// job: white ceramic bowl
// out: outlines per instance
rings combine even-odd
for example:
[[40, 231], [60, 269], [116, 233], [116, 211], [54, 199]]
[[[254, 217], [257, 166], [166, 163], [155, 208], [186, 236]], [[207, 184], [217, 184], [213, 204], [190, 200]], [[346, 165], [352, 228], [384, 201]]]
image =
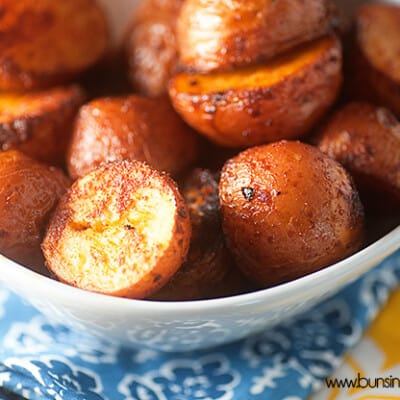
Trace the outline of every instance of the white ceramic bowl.
[[[74, 329], [107, 339], [111, 339], [128, 346], [145, 346], [166, 351], [182, 351], [209, 347], [239, 339], [277, 324], [309, 308], [353, 281], [400, 247], [400, 227], [397, 228], [373, 244], [349, 258], [327, 268], [297, 280], [272, 288], [238, 296], [212, 300], [181, 302], [155, 302], [111, 297], [88, 292], [74, 288], [40, 275], [5, 258], [0, 255], [0, 279], [5, 285], [30, 303], [44, 314]], [[120, 9], [116, 0], [102, 0], [113, 15], [112, 19], [119, 32], [124, 25], [121, 18], [128, 15], [131, 1], [121, 0]]]

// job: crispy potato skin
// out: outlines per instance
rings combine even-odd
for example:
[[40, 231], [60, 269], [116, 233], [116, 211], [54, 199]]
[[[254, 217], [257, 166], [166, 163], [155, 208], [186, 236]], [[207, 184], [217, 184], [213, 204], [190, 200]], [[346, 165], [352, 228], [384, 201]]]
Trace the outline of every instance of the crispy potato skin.
[[128, 159], [134, 160], [145, 161], [157, 169], [176, 175], [190, 166], [198, 158], [198, 136], [179, 118], [166, 97], [154, 99], [150, 99], [138, 96], [130, 96], [118, 98], [104, 98], [95, 100], [82, 107], [78, 115], [67, 157], [68, 170], [71, 177], [76, 178], [84, 175], [103, 163]]
[[0, 152], [0, 252], [4, 255], [39, 272], [45, 273], [44, 260], [40, 246], [50, 214], [60, 198], [66, 191], [70, 184], [69, 179], [58, 169], [44, 165], [32, 159], [17, 151], [11, 151]]
[[130, 79], [137, 91], [142, 94], [153, 97], [157, 97], [167, 93], [167, 84], [177, 61], [176, 22], [183, 0], [144, 0], [140, 5], [134, 15], [124, 41], [124, 51], [128, 63]]
[[[318, 146], [320, 150], [339, 162], [351, 173], [362, 193], [375, 193], [380, 199], [394, 196], [397, 200], [397, 204], [400, 205], [400, 123], [392, 113], [387, 109], [363, 102], [355, 102], [347, 105], [333, 115], [326, 123], [317, 140]], [[379, 205], [382, 207], [382, 200]]]
[[235, 267], [230, 254], [226, 246], [222, 230], [219, 209], [218, 183], [213, 174], [209, 170], [195, 169], [186, 178], [182, 184], [181, 191], [188, 207], [192, 225], [192, 238], [187, 260], [178, 271], [164, 287], [151, 298], [155, 300], [196, 300], [218, 296], [223, 290], [227, 294], [234, 294], [244, 287], [242, 280], [239, 284], [233, 280]]
[[296, 46], [327, 34], [331, 26], [331, 8], [326, 1], [316, 0], [305, 1], [301, 0], [232, 0], [228, 2], [219, 0], [187, 0], [183, 6], [177, 24], [177, 36], [181, 67], [202, 73], [214, 71], [221, 71], [249, 65], [270, 59]]
[[72, 135], [74, 120], [79, 108], [83, 104], [85, 96], [82, 90], [78, 86], [62, 87], [24, 94], [18, 94], [0, 93], [0, 150], [16, 149], [33, 158], [51, 165], [63, 166], [65, 162], [65, 155]]
[[400, 116], [400, 38], [400, 6], [385, 4], [367, 4], [360, 7], [356, 17], [356, 24], [351, 37], [346, 66], [346, 89], [348, 97], [358, 100], [366, 100], [386, 107]]
[[342, 82], [342, 74], [341, 70], [342, 60], [340, 43], [334, 36], [328, 36], [282, 57], [270, 62], [232, 72], [203, 75], [197, 74], [181, 73], [172, 78], [169, 85], [169, 93], [175, 108], [188, 124], [219, 145], [230, 147], [247, 147], [283, 139], [299, 138], [310, 130], [332, 104], [336, 98]]
[[342, 166], [313, 147], [299, 142], [289, 142], [283, 141], [246, 150], [227, 162], [223, 168], [219, 188], [224, 230], [230, 247], [235, 256], [238, 265], [247, 276], [255, 282], [267, 286], [291, 280], [325, 267], [357, 251], [363, 242], [363, 211], [358, 194], [350, 178]]
[[166, 175], [158, 172], [144, 163], [136, 161], [123, 161], [105, 165], [76, 181], [60, 202], [50, 222], [42, 247], [49, 269], [61, 281], [83, 289], [109, 295], [133, 298], [141, 298], [149, 296], [165, 284], [178, 269], [184, 261], [189, 248], [191, 233], [191, 227], [189, 215], [186, 205], [174, 181]]
[[104, 55], [109, 42], [109, 36], [106, 16], [94, 0], [71, 0], [65, 1], [43, 0], [2, 0], [1, 7], [0, 31], [2, 39], [0, 43], [0, 90], [7, 91], [22, 91], [42, 88], [62, 83], [71, 79], [97, 61]]

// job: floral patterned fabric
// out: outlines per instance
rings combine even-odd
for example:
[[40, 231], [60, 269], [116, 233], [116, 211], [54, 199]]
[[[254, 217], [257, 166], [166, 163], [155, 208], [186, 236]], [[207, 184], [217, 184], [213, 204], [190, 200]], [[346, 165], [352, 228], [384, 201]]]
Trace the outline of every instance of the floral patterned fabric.
[[400, 250], [358, 281], [305, 314], [260, 335], [250, 337], [242, 341], [214, 349], [188, 353], [167, 354], [145, 349], [136, 350], [121, 348], [113, 344], [74, 333], [64, 326], [49, 321], [29, 305], [4, 288], [0, 288], [0, 399], [14, 399], [13, 394], [18, 394], [27, 399], [100, 400], [256, 400], [260, 399], [293, 400], [304, 399], [323, 386], [324, 381], [341, 363], [345, 353], [359, 342], [362, 335], [400, 280]]

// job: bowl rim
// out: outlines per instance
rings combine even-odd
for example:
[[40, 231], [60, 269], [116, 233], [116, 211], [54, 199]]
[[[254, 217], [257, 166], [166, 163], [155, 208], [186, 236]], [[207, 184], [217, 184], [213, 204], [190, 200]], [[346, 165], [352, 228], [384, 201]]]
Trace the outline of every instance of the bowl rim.
[[69, 285], [40, 274], [0, 255], [0, 282], [12, 290], [16, 286], [21, 287], [21, 282], [25, 282], [31, 292], [44, 293], [43, 297], [55, 296], [69, 302], [73, 299], [74, 303], [89, 306], [93, 306], [122, 312], [135, 313], [163, 314], [167, 316], [171, 314], [184, 314], [217, 312], [231, 307], [241, 308], [262, 303], [271, 307], [279, 303], [287, 301], [293, 302], [293, 296], [297, 291], [299, 298], [304, 298], [304, 291], [299, 288], [310, 290], [319, 288], [321, 284], [327, 281], [336, 282], [341, 281], [344, 285], [350, 283], [384, 259], [400, 249], [400, 225], [387, 234], [358, 252], [347, 258], [327, 267], [297, 279], [272, 287], [242, 294], [213, 299], [186, 301], [159, 301], [123, 298], [92, 292], [75, 287]]

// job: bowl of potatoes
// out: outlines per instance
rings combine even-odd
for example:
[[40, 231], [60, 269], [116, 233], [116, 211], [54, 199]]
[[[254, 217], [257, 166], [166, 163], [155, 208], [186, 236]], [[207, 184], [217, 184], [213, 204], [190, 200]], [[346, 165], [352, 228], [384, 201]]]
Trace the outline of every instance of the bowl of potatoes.
[[165, 351], [188, 351], [228, 343], [269, 328], [306, 310], [350, 283], [400, 249], [400, 2], [380, 3], [283, 0], [145, 0], [141, 1], [71, 0], [66, 3], [47, 0], [4, 1], [0, 24], [0, 82], [0, 282], [52, 319], [74, 330], [132, 347], [144, 347]]

